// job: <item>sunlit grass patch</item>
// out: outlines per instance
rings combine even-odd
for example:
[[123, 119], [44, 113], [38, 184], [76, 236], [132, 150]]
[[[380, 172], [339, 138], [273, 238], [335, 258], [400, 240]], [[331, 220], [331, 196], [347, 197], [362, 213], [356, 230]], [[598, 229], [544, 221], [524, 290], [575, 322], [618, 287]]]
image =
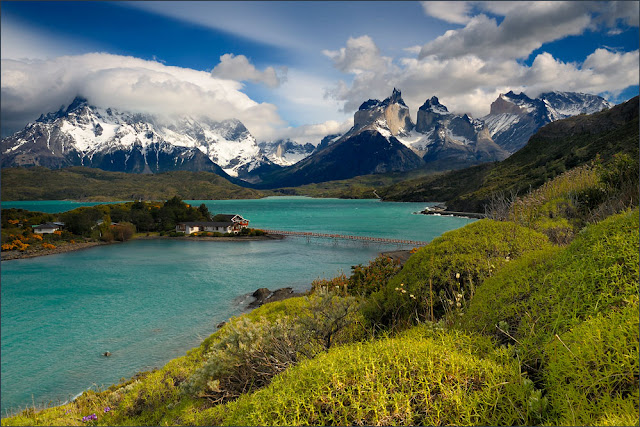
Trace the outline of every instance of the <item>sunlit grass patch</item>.
[[393, 338], [342, 346], [334, 349], [281, 374], [266, 388], [256, 393], [244, 396], [232, 403], [207, 410], [194, 420], [198, 424], [255, 425], [494, 425], [530, 424], [535, 418], [535, 414], [528, 410], [528, 402], [535, 393], [529, 382], [521, 377], [517, 363], [507, 355], [507, 350], [494, 351], [489, 340], [456, 332], [450, 333], [422, 325]]

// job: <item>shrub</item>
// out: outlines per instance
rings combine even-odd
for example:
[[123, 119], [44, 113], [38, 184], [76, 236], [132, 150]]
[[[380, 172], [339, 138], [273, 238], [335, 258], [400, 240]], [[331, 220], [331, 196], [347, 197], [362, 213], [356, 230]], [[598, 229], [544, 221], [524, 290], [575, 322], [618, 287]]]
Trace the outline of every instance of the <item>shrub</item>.
[[600, 203], [601, 187], [599, 183], [598, 174], [595, 167], [591, 165], [585, 165], [570, 170], [547, 182], [537, 189], [522, 197], [516, 198], [510, 206], [507, 218], [519, 224], [533, 228], [546, 234], [554, 244], [567, 245], [573, 238], [575, 233], [585, 225], [585, 218], [584, 211], [594, 204]]
[[252, 321], [247, 318], [241, 318], [227, 324], [221, 332], [219, 341], [214, 343], [206, 361], [183, 386], [184, 393], [208, 398], [217, 403], [227, 401], [268, 384], [273, 377], [295, 363], [309, 351], [307, 339], [289, 318], [285, 317], [270, 321], [262, 320]]
[[315, 279], [311, 284], [311, 294], [318, 293], [327, 292], [329, 291], [340, 294], [345, 295], [347, 291], [346, 290], [349, 283], [349, 280], [343, 272], [337, 276], [333, 278], [329, 279]]
[[119, 241], [125, 241], [131, 239], [135, 232], [135, 226], [131, 223], [125, 222], [115, 225], [111, 226], [111, 231], [115, 239]]
[[607, 419], [616, 418], [618, 425], [638, 425], [638, 403], [640, 399], [638, 331], [640, 327], [637, 302], [621, 310], [598, 314], [577, 325], [570, 331], [560, 335], [545, 346], [545, 367], [543, 374], [548, 399], [553, 408], [557, 425], [603, 425]]
[[403, 269], [395, 276], [380, 291], [373, 294], [364, 309], [366, 318], [375, 325], [390, 327], [402, 327], [426, 320], [436, 320], [448, 313], [460, 313], [485, 279], [495, 274], [500, 268], [529, 251], [550, 245], [546, 236], [527, 228], [508, 222], [501, 222], [490, 220], [481, 220], [454, 231], [447, 232], [413, 254], [405, 264]]
[[[311, 360], [307, 360], [278, 376], [263, 390], [244, 396], [232, 403], [208, 409], [194, 419], [194, 423], [205, 425], [501, 425], [530, 424], [538, 420], [539, 415], [529, 408], [529, 403], [539, 398], [531, 384], [521, 377], [517, 365], [504, 350], [495, 351], [487, 339], [454, 332], [449, 334], [423, 325], [397, 337], [338, 347]], [[540, 409], [542, 405], [530, 405], [534, 409]]]
[[632, 157], [626, 154], [618, 154], [607, 164], [598, 166], [599, 179], [601, 183], [602, 201], [594, 207], [588, 210], [587, 220], [591, 222], [596, 222], [612, 215], [633, 207], [638, 206], [639, 182], [639, 160], [637, 156]]
[[185, 393], [207, 398], [217, 403], [228, 401], [267, 385], [273, 377], [303, 359], [310, 358], [338, 343], [348, 342], [363, 335], [358, 327], [358, 306], [354, 297], [343, 298], [330, 293], [323, 294], [298, 299], [302, 301], [287, 304], [277, 303], [274, 307], [232, 320], [218, 333], [216, 341], [212, 341], [204, 345], [209, 349], [204, 363], [189, 379], [183, 387]]
[[614, 216], [598, 224], [589, 226], [564, 250], [546, 250], [526, 256], [483, 284], [482, 289], [471, 302], [467, 312], [461, 320], [461, 325], [468, 330], [490, 333], [505, 341], [518, 344], [523, 362], [535, 370], [541, 365], [543, 346], [558, 334], [562, 334], [589, 317], [612, 310], [619, 310], [638, 301], [638, 243], [638, 209]]
[[400, 262], [389, 257], [381, 255], [376, 258], [366, 266], [359, 265], [351, 267], [352, 273], [348, 281], [347, 289], [349, 294], [356, 295], [367, 296], [379, 290], [387, 284], [391, 278], [397, 274], [401, 269]]

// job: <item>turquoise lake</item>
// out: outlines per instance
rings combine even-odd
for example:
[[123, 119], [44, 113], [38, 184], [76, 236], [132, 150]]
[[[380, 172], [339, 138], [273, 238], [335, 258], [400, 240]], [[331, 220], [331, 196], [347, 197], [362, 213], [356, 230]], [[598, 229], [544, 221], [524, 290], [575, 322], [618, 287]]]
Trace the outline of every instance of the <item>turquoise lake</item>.
[[[106, 387], [140, 371], [162, 366], [171, 359], [182, 355], [216, 330], [216, 324], [245, 311], [252, 292], [261, 287], [272, 289], [287, 286], [306, 291], [314, 279], [332, 277], [342, 272], [349, 274], [351, 265], [366, 263], [382, 251], [410, 248], [396, 245], [298, 237], [289, 237], [278, 241], [231, 242], [164, 240], [134, 241], [50, 256], [1, 262], [1, 412], [23, 408], [28, 405], [59, 404], [89, 388]], [[186, 201], [194, 205], [205, 203], [212, 213], [238, 213], [250, 220], [250, 227], [330, 233], [429, 241], [446, 231], [458, 228], [474, 220], [463, 218], [415, 215], [429, 203], [391, 203], [369, 200], [314, 199], [301, 197], [280, 197], [255, 200]], [[79, 206], [74, 202], [47, 201], [43, 202], [4, 202], [2, 206], [61, 213]], [[113, 354], [108, 358], [101, 356], [106, 350]]]

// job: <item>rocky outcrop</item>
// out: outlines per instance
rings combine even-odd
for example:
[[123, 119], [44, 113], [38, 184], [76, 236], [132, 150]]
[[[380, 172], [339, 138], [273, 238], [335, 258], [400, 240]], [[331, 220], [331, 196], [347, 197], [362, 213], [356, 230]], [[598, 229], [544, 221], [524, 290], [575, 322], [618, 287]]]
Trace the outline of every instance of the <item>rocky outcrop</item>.
[[424, 104], [419, 109], [417, 114], [416, 131], [418, 132], [425, 133], [433, 129], [434, 126], [444, 118], [451, 115], [448, 110], [447, 107], [441, 104], [436, 96], [434, 96], [430, 99], [426, 100]]
[[273, 292], [266, 288], [259, 288], [250, 296], [254, 297], [254, 301], [253, 301], [248, 304], [248, 308], [255, 308], [259, 307], [264, 304], [269, 302], [280, 301], [289, 298], [301, 296], [305, 295], [305, 293], [298, 292], [294, 292], [292, 287], [287, 287], [281, 288], [274, 291]]

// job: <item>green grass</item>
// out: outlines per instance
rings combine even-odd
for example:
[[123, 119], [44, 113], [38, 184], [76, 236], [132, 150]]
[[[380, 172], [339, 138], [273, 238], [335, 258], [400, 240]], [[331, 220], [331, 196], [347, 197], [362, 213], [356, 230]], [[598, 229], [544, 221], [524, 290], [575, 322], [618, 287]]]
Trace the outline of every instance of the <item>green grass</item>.
[[495, 351], [488, 340], [455, 332], [449, 333], [422, 325], [400, 336], [371, 342], [343, 346], [304, 362], [276, 378], [270, 386], [258, 392], [244, 396], [232, 403], [207, 410], [187, 422], [199, 425], [491, 425], [529, 424], [536, 416], [529, 411], [527, 405], [533, 391], [520, 374], [517, 364], [502, 350]]
[[568, 247], [548, 249], [528, 254], [485, 282], [458, 324], [462, 329], [489, 335], [501, 342], [515, 346], [523, 366], [545, 391], [554, 412], [552, 424], [594, 425], [638, 422], [638, 265], [639, 225], [638, 208], [612, 217], [584, 229]]
[[637, 425], [640, 384], [638, 378], [639, 368], [638, 331], [640, 327], [638, 313], [639, 305], [635, 303], [627, 306], [621, 310], [613, 310], [607, 313], [600, 312], [562, 334], [545, 346], [545, 368], [543, 372], [543, 379], [548, 398], [557, 420], [557, 424], [566, 425]]
[[565, 250], [547, 250], [526, 256], [484, 283], [482, 290], [471, 301], [463, 322], [471, 330], [489, 332], [500, 338], [503, 333], [497, 330], [496, 325], [503, 321], [508, 327], [507, 331], [514, 338], [525, 344], [527, 348], [540, 358], [540, 347], [555, 334], [563, 333], [587, 318], [598, 313], [622, 308], [638, 302], [638, 209], [608, 218], [583, 230]]
[[373, 294], [366, 307], [365, 314], [372, 323], [392, 327], [402, 327], [426, 320], [436, 320], [448, 313], [456, 315], [463, 311], [485, 279], [493, 275], [504, 266], [529, 251], [550, 246], [547, 238], [540, 233], [513, 223], [488, 220], [481, 220], [454, 231], [447, 232], [413, 254], [405, 264], [402, 270], [380, 291]]
[[164, 200], [176, 196], [185, 199], [199, 200], [228, 199], [251, 199], [264, 197], [273, 193], [240, 187], [213, 173], [180, 171], [149, 175], [143, 174], [130, 174], [83, 167], [76, 167], [54, 170], [37, 167], [35, 168], [3, 168], [1, 172], [2, 176], [2, 200], [76, 200], [109, 201], [134, 200], [141, 198], [145, 200]]

